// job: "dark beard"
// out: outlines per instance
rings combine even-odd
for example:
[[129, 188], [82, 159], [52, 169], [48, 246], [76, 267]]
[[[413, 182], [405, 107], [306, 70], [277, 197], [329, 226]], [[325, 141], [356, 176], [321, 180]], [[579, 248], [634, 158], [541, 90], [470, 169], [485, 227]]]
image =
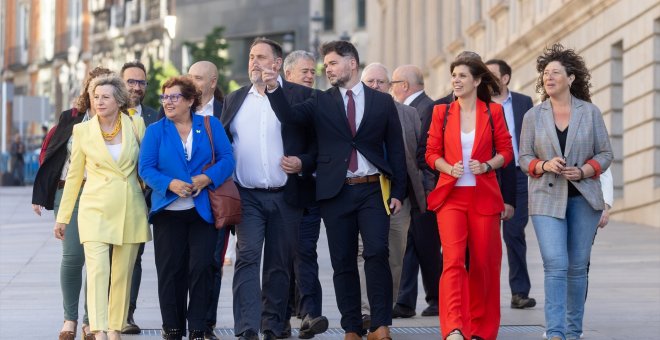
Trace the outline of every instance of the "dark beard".
[[343, 87], [345, 87], [346, 83], [350, 80], [350, 74], [343, 77], [338, 77], [333, 81], [330, 82], [332, 86]]

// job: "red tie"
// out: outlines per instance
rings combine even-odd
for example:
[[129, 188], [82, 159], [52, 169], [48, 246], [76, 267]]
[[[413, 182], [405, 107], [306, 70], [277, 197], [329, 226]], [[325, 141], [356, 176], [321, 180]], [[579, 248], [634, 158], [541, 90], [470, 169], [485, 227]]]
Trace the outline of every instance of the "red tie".
[[[347, 113], [347, 117], [353, 138], [356, 133], [356, 115], [355, 102], [353, 98], [353, 94], [351, 90], [348, 90], [346, 94], [347, 94], [348, 98]], [[350, 157], [349, 165], [348, 169], [352, 172], [356, 172], [358, 168], [357, 153], [356, 149], [353, 146]]]

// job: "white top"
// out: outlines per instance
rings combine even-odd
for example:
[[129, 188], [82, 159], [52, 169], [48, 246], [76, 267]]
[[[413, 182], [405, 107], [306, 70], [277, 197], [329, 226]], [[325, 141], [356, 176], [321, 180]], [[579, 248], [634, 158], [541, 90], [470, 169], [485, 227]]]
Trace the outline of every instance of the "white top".
[[[355, 102], [356, 116], [355, 118], [356, 122], [356, 134], [359, 129], [364, 114], [365, 106], [365, 97], [363, 83], [359, 82], [351, 89], [353, 93], [353, 98]], [[357, 154], [358, 168], [355, 173], [354, 173], [347, 169], [347, 177], [358, 177], [376, 174], [379, 173], [378, 169], [372, 164], [358, 151]], [[347, 114], [348, 106], [348, 98], [347, 93], [348, 89], [343, 88], [339, 88], [344, 103], [344, 107]], [[346, 156], [350, 158], [350, 154]]]
[[204, 116], [213, 116], [213, 109], [214, 97], [212, 97], [210, 101], [203, 106], [201, 110], [195, 112], [196, 114]]
[[115, 161], [117, 161], [121, 153], [121, 149], [122, 145], [121, 143], [117, 144], [106, 144], [106, 146], [110, 154]]
[[462, 176], [458, 180], [455, 186], [476, 186], [476, 179], [474, 174], [470, 171], [469, 164], [473, 147], [475, 136], [475, 128], [471, 132], [467, 133], [461, 132], [461, 141], [463, 161], [464, 171]]
[[609, 167], [606, 171], [602, 172], [599, 178], [600, 180], [602, 192], [603, 194], [604, 202], [611, 207], [613, 207], [613, 180], [612, 173]]
[[[231, 124], [229, 130], [233, 138], [233, 150], [236, 161], [234, 177], [243, 188], [275, 188], [284, 186], [287, 181], [287, 174], [280, 168], [281, 160], [284, 154], [281, 128], [281, 124], [271, 107], [267, 96], [259, 94], [256, 88], [252, 86]], [[278, 81], [281, 87], [281, 78], [278, 76]]]
[[414, 93], [409, 96], [404, 100], [403, 104], [408, 105], [419, 96], [424, 92], [424, 90], [420, 90], [420, 91]]
[[[179, 197], [179, 198], [166, 207], [165, 210], [178, 211], [192, 209], [195, 205], [192, 197]], [[190, 161], [191, 157], [193, 136], [192, 133], [192, 128], [187, 137], [185, 142], [181, 141], [182, 145], [182, 151], [187, 161]]]

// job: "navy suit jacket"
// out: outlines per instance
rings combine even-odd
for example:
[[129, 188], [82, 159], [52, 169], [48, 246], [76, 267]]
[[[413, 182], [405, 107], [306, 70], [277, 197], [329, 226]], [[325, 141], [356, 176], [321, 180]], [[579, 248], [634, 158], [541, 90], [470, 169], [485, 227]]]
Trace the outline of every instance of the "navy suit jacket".
[[142, 109], [141, 116], [143, 119], [146, 127], [159, 120], [160, 116], [159, 112], [154, 109], [143, 104], [141, 104]]
[[[284, 189], [285, 193], [285, 199], [288, 203], [298, 207], [303, 207], [314, 201], [314, 179], [312, 175], [316, 169], [317, 144], [313, 131], [304, 131], [293, 125], [280, 120], [283, 145], [285, 155], [298, 157], [302, 163], [302, 175], [290, 174]], [[221, 122], [231, 143], [232, 138], [229, 128], [234, 118], [240, 109], [252, 86], [251, 84], [238, 89], [226, 96], [222, 110]], [[287, 103], [294, 104], [302, 102], [311, 96], [314, 90], [310, 88], [282, 80]]]
[[433, 100], [423, 91], [419, 96], [414, 99], [409, 105], [416, 108], [418, 112], [421, 122], [424, 122], [427, 116], [431, 114], [434, 104]]
[[[520, 142], [520, 138], [522, 127], [523, 119], [528, 110], [533, 107], [533, 102], [531, 97], [515, 92], [511, 91], [512, 101], [512, 105], [514, 117], [515, 127], [516, 141], [518, 141], [518, 145]], [[515, 168], [515, 162], [511, 162], [514, 164]]]
[[401, 128], [396, 107], [390, 95], [378, 92], [364, 85], [365, 97], [364, 115], [355, 136], [351, 134], [341, 93], [336, 86], [324, 91], [316, 91], [313, 96], [302, 103], [292, 106], [287, 102], [283, 91], [280, 87], [272, 93], [267, 93], [271, 106], [281, 121], [315, 128], [318, 141], [317, 176], [317, 200], [334, 198], [339, 193], [345, 182], [351, 152], [354, 147], [383, 174], [391, 179], [391, 197], [402, 201], [406, 194], [406, 171], [405, 154]]
[[[190, 161], [186, 160], [183, 148], [179, 134], [173, 122], [166, 118], [158, 121], [147, 127], [140, 149], [139, 166], [139, 175], [152, 190], [150, 218], [180, 197], [167, 189], [172, 179], [178, 179], [188, 183], [192, 183], [192, 177], [204, 173], [213, 181], [208, 187], [213, 190], [221, 185], [232, 175], [235, 164], [231, 146], [219, 121], [213, 117], [210, 118], [216, 164], [203, 171], [204, 166], [210, 163], [212, 158], [210, 142], [204, 124], [204, 117], [191, 113], [193, 121], [191, 133], [193, 134], [191, 157]], [[204, 189], [198, 196], [193, 198], [196, 210], [205, 221], [213, 224], [213, 218], [208, 195], [208, 190]]]

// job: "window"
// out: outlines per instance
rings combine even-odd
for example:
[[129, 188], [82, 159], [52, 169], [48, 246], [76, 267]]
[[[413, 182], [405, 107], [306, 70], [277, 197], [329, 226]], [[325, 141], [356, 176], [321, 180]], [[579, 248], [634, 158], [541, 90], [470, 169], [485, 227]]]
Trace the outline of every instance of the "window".
[[324, 7], [323, 20], [323, 29], [326, 31], [333, 31], [334, 29], [334, 0], [324, 0], [323, 9]]
[[365, 28], [366, 24], [366, 0], [358, 0], [357, 3], [357, 27], [360, 28]]

